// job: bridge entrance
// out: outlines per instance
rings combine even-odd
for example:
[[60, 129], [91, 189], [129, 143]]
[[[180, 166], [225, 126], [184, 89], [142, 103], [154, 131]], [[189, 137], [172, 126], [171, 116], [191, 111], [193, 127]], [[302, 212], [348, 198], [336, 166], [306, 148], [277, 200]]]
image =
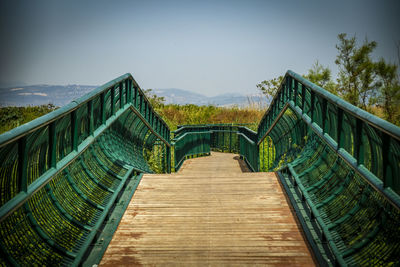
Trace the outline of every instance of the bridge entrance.
[[275, 173], [255, 173], [248, 170], [245, 163], [236, 154], [212, 152], [210, 156], [186, 160], [183, 164], [179, 172], [171, 174], [145, 174], [138, 187], [101, 262], [101, 266], [172, 264], [185, 265], [199, 264], [204, 265], [238, 264], [242, 265], [246, 264], [291, 265], [314, 266], [313, 259], [285, 197]]

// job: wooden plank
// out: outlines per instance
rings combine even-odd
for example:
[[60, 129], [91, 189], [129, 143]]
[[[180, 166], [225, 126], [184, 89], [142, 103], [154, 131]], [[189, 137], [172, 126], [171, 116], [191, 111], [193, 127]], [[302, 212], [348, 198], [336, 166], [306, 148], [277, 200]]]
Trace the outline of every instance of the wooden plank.
[[244, 169], [238, 155], [213, 152], [211, 156], [187, 160], [178, 173], [162, 175], [158, 174], [145, 174], [138, 188], [122, 219], [116, 232], [101, 262], [100, 266], [143, 265], [201, 266], [240, 265], [257, 265], [280, 266], [284, 265], [315, 266], [312, 256], [289, 206], [281, 187], [274, 173], [251, 173]]

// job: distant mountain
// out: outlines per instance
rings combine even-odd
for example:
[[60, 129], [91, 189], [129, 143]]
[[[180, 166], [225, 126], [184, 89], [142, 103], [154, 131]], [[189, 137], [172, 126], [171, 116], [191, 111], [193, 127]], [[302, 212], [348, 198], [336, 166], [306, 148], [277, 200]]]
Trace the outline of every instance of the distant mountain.
[[165, 104], [178, 104], [182, 105], [187, 104], [204, 105], [227, 106], [231, 106], [235, 105], [240, 106], [246, 106], [254, 104], [260, 106], [266, 106], [266, 98], [261, 95], [254, 94], [250, 95], [245, 95], [234, 93], [227, 93], [211, 97], [181, 89], [170, 88], [168, 89], [153, 89], [152, 91], [158, 96], [165, 98]]
[[158, 96], [160, 97], [164, 97], [165, 99], [165, 104], [177, 104], [182, 105], [186, 104], [205, 105], [210, 104], [208, 103], [207, 102], [207, 97], [201, 94], [196, 93], [185, 90], [173, 88], [168, 88], [170, 89], [153, 89], [152, 92]]
[[[98, 86], [80, 85], [67, 85], [63, 86], [59, 85], [32, 85], [28, 86], [18, 86], [14, 87], [0, 88], [0, 106], [16, 106], [39, 105], [52, 103], [56, 106], [64, 106], [73, 100], [82, 96], [96, 88]], [[188, 91], [182, 89], [171, 88], [167, 89], [153, 89], [152, 92], [161, 97], [165, 97], [165, 104], [178, 104], [182, 105], [186, 104], [203, 105], [228, 106], [247, 106], [250, 104], [255, 104], [259, 106], [266, 103], [265, 98], [259, 95], [244, 95], [232, 93], [223, 94], [212, 97], [208, 97], [201, 94]]]
[[96, 88], [98, 86], [78, 85], [68, 85], [64, 86], [56, 85], [33, 85], [29, 86], [21, 86], [4, 88], [0, 88], [0, 106], [16, 106], [39, 105], [51, 103], [57, 106], [63, 106], [75, 99], [86, 94]]

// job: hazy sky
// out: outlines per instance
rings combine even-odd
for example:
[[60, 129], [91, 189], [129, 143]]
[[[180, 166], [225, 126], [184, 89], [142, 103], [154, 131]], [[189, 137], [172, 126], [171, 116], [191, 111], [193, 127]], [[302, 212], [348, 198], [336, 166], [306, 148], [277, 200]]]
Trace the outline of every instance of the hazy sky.
[[400, 0], [375, 0], [328, 0], [302, 1], [298, 0], [254, 1], [205, 1], [124, 1], [98, 0], [94, 1], [50, 0], [0, 0], [0, 84], [76, 84], [100, 85], [127, 72], [131, 72], [142, 88], [180, 88], [211, 95], [230, 92], [251, 93], [256, 91], [256, 84], [262, 80], [282, 75], [289, 69], [301, 74], [306, 73], [316, 59], [337, 73], [337, 68], [334, 62], [337, 52], [335, 47], [338, 33], [356, 34], [360, 42], [366, 38], [379, 42], [374, 54], [375, 58], [384, 57], [393, 63], [397, 58], [395, 42], [400, 40]]

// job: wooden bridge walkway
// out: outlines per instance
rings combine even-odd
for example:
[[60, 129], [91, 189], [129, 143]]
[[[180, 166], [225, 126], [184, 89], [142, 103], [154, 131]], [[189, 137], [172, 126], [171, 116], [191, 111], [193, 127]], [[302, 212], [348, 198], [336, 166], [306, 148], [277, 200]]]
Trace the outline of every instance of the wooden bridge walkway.
[[187, 160], [177, 174], [145, 174], [128, 207], [101, 262], [100, 266], [143, 265], [157, 265], [186, 266], [190, 265], [207, 266], [232, 265], [305, 266], [314, 266], [314, 261], [297, 224], [280, 185], [274, 173], [250, 173], [237, 155], [213, 152], [211, 156]]

